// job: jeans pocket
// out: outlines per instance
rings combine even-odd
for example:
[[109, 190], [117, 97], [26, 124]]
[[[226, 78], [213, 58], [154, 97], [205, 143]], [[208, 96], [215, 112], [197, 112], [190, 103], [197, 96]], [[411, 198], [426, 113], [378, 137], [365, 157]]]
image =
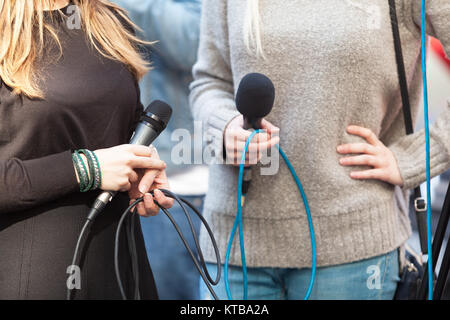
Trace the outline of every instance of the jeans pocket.
[[399, 250], [395, 249], [385, 255], [384, 267], [384, 271], [382, 277], [382, 281], [381, 286], [382, 290], [380, 290], [379, 297], [381, 299], [393, 299], [397, 288], [398, 282], [400, 281], [399, 272]]

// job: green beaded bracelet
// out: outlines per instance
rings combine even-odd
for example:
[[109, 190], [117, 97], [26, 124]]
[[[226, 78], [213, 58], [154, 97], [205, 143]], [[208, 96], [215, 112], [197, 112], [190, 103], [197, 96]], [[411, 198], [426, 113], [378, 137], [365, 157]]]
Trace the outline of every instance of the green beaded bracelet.
[[100, 188], [101, 184], [101, 175], [98, 160], [94, 153], [91, 151], [86, 149], [82, 149], [77, 151], [85, 155], [88, 161], [89, 170], [91, 179], [90, 184], [90, 190], [94, 190]]
[[90, 179], [85, 165], [83, 160], [80, 155], [76, 150], [72, 155], [72, 158], [75, 165], [76, 170], [78, 174], [80, 182], [80, 190], [81, 192], [85, 192], [89, 191], [90, 187], [89, 185], [90, 183]]
[[98, 189], [102, 186], [101, 185], [102, 178], [100, 164], [97, 155], [96, 156], [95, 152], [91, 151], [91, 152], [95, 159], [96, 169], [96, 175], [98, 171], [98, 182], [97, 179], [97, 174], [96, 177], [96, 185]]
[[95, 171], [93, 162], [90, 154], [89, 154], [88, 150], [84, 149], [81, 149], [76, 151], [80, 154], [84, 154], [87, 160], [89, 173], [89, 178], [88, 191], [93, 189], [93, 187], [95, 179]]

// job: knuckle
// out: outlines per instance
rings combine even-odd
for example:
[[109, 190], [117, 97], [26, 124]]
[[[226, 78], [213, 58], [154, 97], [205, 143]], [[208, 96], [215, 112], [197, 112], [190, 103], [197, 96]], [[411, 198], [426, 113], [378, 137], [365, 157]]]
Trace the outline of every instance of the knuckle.
[[133, 163], [134, 157], [133, 155], [128, 155], [125, 159], [125, 164], [127, 167], [131, 167]]
[[369, 157], [367, 161], [367, 164], [370, 166], [374, 167], [378, 164], [377, 163], [376, 159], [375, 159], [371, 157]]
[[119, 185], [121, 188], [125, 188], [130, 185], [129, 180], [127, 179], [121, 179], [119, 183]]
[[368, 153], [369, 151], [369, 146], [367, 144], [363, 144], [361, 148], [362, 152], [364, 153]]

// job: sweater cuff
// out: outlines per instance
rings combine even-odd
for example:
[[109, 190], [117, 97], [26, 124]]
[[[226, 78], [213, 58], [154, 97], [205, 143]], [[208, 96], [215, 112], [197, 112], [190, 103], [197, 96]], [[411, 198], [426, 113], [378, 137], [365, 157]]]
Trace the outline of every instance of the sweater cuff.
[[77, 181], [72, 159], [72, 150], [68, 150], [61, 153], [54, 154], [41, 158], [24, 161], [24, 165], [29, 179], [31, 190], [40, 190], [40, 200], [46, 200], [48, 201], [75, 192], [79, 191], [79, 185]]
[[[404, 137], [389, 147], [396, 157], [398, 166], [403, 180], [403, 189], [412, 189], [418, 186], [426, 180], [426, 152], [425, 133], [423, 129], [415, 133]], [[437, 176], [447, 170], [449, 165], [449, 157], [447, 149], [439, 141], [433, 137], [432, 131], [430, 131], [430, 165], [431, 177]]]
[[207, 130], [206, 139], [207, 147], [210, 148], [210, 153], [215, 160], [219, 163], [223, 163], [225, 154], [224, 153], [224, 132], [226, 127], [231, 120], [240, 115], [240, 113], [235, 109], [233, 104], [234, 110], [230, 108], [220, 108], [216, 110], [209, 116], [207, 124]]

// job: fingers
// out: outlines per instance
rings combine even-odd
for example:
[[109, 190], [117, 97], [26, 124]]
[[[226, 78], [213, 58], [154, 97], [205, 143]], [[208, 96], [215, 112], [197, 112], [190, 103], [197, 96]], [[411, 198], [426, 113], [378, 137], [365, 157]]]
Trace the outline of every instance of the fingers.
[[[274, 146], [280, 141], [278, 136], [271, 137], [273, 138], [253, 142], [253, 140], [249, 143], [247, 152], [250, 153], [257, 153], [257, 152], [269, 149]], [[241, 153], [243, 152], [245, 148], [246, 142], [241, 141], [237, 141], [234, 145], [232, 149], [233, 149]], [[256, 135], [254, 139], [258, 139], [256, 137]]]
[[385, 171], [381, 169], [370, 169], [372, 170], [359, 171], [355, 171], [350, 173], [350, 177], [353, 179], [360, 180], [373, 179], [382, 180], [386, 180], [385, 173]]
[[[171, 197], [166, 197], [162, 191], [155, 189], [153, 197], [151, 193], [146, 193], [143, 198], [143, 201], [136, 205], [136, 209], [139, 215], [145, 217], [154, 216], [158, 214], [160, 209], [158, 204], [164, 208], [169, 209], [174, 205], [174, 201]], [[130, 200], [130, 205], [137, 200], [135, 199]], [[155, 201], [158, 203], [156, 205]]]
[[[146, 193], [143, 197], [143, 201], [139, 202], [136, 206], [137, 213], [141, 216], [146, 217], [158, 215], [159, 209], [158, 205], [154, 202], [154, 198], [153, 197], [150, 193]], [[136, 201], [136, 199], [131, 199], [130, 201], [130, 205]]]
[[158, 205], [154, 202], [154, 198], [150, 193], [146, 193], [143, 198], [143, 202], [140, 202], [137, 207], [138, 212], [140, 215], [145, 217], [157, 215], [160, 209], [159, 209]]
[[149, 157], [152, 156], [153, 152], [153, 150], [152, 148], [147, 146], [137, 145], [126, 144], [121, 147], [126, 151], [130, 152], [137, 156], [145, 157]]
[[161, 171], [157, 170], [146, 170], [146, 171], [141, 179], [141, 181], [139, 183], [138, 190], [143, 194], [147, 193], [150, 189], [150, 188], [154, 183], [155, 178], [159, 175]]
[[352, 143], [354, 144], [349, 144], [341, 145], [337, 147], [337, 152], [341, 154], [360, 154], [362, 153], [367, 154], [371, 154], [373, 155], [377, 153], [377, 149], [372, 145], [365, 143]]
[[[266, 133], [255, 134], [248, 146], [248, 149], [246, 153], [246, 164], [256, 164], [260, 160], [262, 156], [262, 152], [266, 151], [270, 149], [280, 142], [279, 136]], [[239, 164], [241, 160], [246, 145], [246, 141], [252, 132], [244, 130], [246, 133], [245, 135], [228, 138], [226, 145], [225, 144], [226, 150], [227, 160], [233, 164]]]
[[362, 137], [368, 141], [371, 145], [376, 146], [380, 145], [381, 142], [373, 131], [367, 128], [362, 127], [353, 125], [347, 127], [347, 132], [350, 134], [356, 135]]
[[261, 123], [262, 128], [271, 134], [277, 134], [279, 133], [280, 129], [272, 124], [268, 121], [264, 119], [263, 119]]
[[172, 198], [168, 197], [165, 196], [163, 192], [157, 189], [155, 189], [154, 192], [155, 200], [164, 208], [168, 209], [172, 207], [174, 203], [174, 201]]
[[135, 183], [139, 180], [139, 176], [137, 172], [133, 170], [132, 170], [129, 175], [129, 181], [131, 184]]
[[130, 159], [130, 166], [134, 168], [145, 169], [151, 169], [162, 170], [166, 168], [166, 165], [164, 161], [158, 159], [147, 157], [142, 157], [138, 156]]
[[379, 180], [399, 186], [403, 185], [403, 179], [396, 158], [390, 149], [386, 147], [370, 129], [357, 126], [348, 126], [347, 132], [364, 138], [369, 143], [357, 143], [341, 145], [337, 147], [337, 152], [341, 154], [357, 154], [359, 155], [341, 158], [339, 161], [340, 165], [345, 166], [368, 166], [373, 169], [361, 171], [354, 171], [350, 172], [350, 178], [358, 180], [368, 180], [372, 179]]
[[376, 167], [380, 166], [380, 159], [374, 156], [366, 155], [360, 155], [360, 156], [341, 158], [340, 161], [339, 161], [341, 165], [346, 166], [360, 166], [364, 165], [369, 166]]

